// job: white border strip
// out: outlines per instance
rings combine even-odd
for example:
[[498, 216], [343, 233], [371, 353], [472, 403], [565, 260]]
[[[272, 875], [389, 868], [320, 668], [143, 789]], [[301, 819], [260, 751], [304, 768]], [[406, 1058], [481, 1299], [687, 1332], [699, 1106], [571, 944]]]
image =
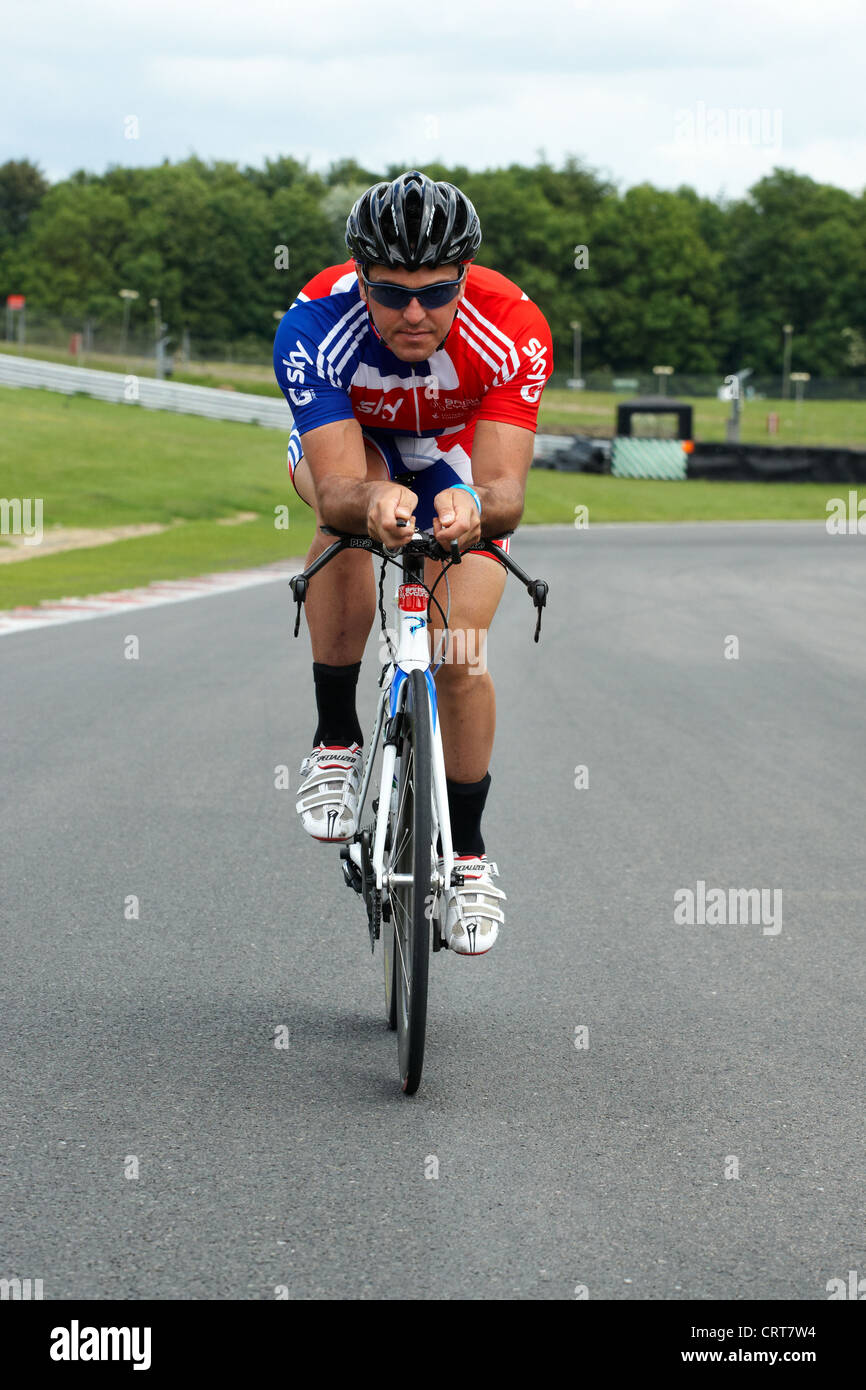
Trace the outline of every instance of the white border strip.
[[63, 624], [77, 622], [197, 599], [285, 580], [304, 569], [304, 560], [290, 558], [265, 567], [236, 571], [222, 572], [189, 579], [156, 581], [145, 587], [78, 598], [67, 598], [49, 601], [34, 607], [22, 607], [0, 613], [0, 636]]

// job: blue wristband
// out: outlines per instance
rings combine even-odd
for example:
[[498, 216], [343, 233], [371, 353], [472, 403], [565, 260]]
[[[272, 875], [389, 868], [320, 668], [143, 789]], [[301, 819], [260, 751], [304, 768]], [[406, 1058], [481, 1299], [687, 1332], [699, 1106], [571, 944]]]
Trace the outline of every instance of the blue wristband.
[[473, 498], [478, 509], [479, 515], [480, 516], [482, 512], [482, 506], [478, 495], [474, 488], [464, 483], [452, 484], [452, 490], [460, 489], [468, 492]]

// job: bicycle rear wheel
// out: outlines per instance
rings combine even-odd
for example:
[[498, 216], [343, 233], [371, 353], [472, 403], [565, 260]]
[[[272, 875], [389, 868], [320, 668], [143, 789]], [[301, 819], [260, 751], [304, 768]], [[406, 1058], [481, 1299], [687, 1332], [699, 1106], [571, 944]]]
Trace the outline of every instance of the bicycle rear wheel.
[[[425, 1047], [431, 926], [428, 907], [434, 870], [432, 835], [432, 742], [429, 696], [423, 672], [417, 670], [408, 674], [396, 809], [391, 822], [389, 873], [389, 896], [391, 915], [385, 942], [386, 1004], [389, 1014], [396, 1013], [399, 1066], [403, 1092], [413, 1095], [420, 1083]], [[393, 966], [389, 972], [389, 947]]]

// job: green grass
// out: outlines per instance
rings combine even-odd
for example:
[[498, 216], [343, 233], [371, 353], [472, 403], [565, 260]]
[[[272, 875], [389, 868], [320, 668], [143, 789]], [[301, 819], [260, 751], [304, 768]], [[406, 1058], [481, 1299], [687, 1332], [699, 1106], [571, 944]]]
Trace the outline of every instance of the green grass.
[[3, 488], [6, 496], [42, 496], [45, 500], [45, 523], [83, 526], [216, 519], [245, 509], [262, 513], [287, 500], [302, 508], [290, 485], [285, 458], [290, 416], [286, 408], [287, 434], [260, 427], [144, 409], [136, 405], [113, 405], [78, 396], [32, 390], [0, 389], [4, 447]]
[[100, 547], [84, 548], [0, 566], [0, 610], [57, 598], [79, 596], [145, 585], [153, 580], [182, 578], [226, 569], [247, 568], [306, 553], [314, 531], [310, 521], [288, 531], [277, 531], [268, 517], [233, 527], [223, 527], [214, 522], [192, 522], [157, 535], [117, 541]]
[[[251, 566], [306, 552], [314, 531], [313, 517], [291, 488], [285, 461], [286, 435], [257, 427], [110, 404], [41, 391], [0, 389], [3, 496], [43, 498], [43, 526], [94, 527], [155, 522], [172, 526], [165, 533], [0, 565], [0, 608], [142, 584], [157, 578], [174, 578], [226, 568]], [[255, 512], [259, 520], [228, 526], [217, 523], [242, 511]], [[275, 507], [289, 506], [289, 530], [274, 527]]]
[[530, 476], [523, 524], [574, 522], [576, 505], [587, 506], [589, 523], [620, 522], [662, 522], [744, 520], [826, 520], [826, 501], [839, 490], [825, 484], [803, 483], [741, 483], [692, 480], [684, 483], [636, 479], [614, 479], [609, 476], [563, 473], [534, 468]]
[[[226, 568], [247, 567], [305, 554], [313, 535], [313, 516], [290, 488], [285, 460], [286, 438], [275, 430], [98, 402], [82, 396], [0, 388], [0, 472], [4, 497], [43, 498], [43, 526], [90, 527], [155, 522], [171, 527], [163, 533], [0, 565], [0, 609], [145, 584], [150, 580], [190, 576]], [[524, 523], [573, 523], [575, 505], [588, 505], [590, 522], [773, 519], [824, 519], [830, 487], [814, 484], [669, 483], [535, 470], [530, 474]], [[257, 513], [254, 521], [225, 527], [218, 521], [244, 511]], [[289, 530], [274, 527], [275, 507], [289, 506]]]

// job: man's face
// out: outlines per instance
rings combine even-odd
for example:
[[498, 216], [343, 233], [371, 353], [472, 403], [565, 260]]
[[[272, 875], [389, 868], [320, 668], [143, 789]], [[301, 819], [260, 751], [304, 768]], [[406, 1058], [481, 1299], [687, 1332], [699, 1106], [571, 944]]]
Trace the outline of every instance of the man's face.
[[[389, 309], [369, 297], [358, 266], [360, 294], [367, 304], [377, 330], [388, 347], [399, 359], [409, 362], [423, 361], [433, 353], [449, 332], [465, 289], [465, 281], [456, 297], [441, 308], [425, 308], [414, 297], [404, 309]], [[368, 279], [415, 289], [449, 280], [459, 280], [463, 269], [460, 265], [448, 265], [411, 271], [376, 265], [367, 268]]]

